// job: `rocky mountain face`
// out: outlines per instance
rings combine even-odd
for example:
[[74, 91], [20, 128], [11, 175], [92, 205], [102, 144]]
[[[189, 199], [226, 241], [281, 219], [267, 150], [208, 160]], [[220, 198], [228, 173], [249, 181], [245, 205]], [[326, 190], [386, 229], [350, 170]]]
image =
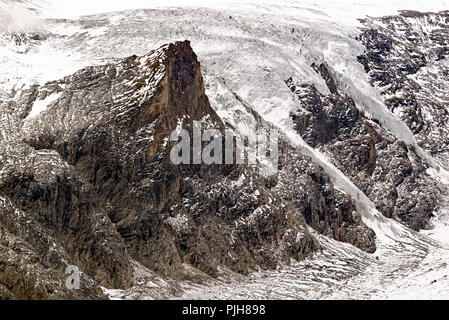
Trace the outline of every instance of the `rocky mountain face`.
[[[281, 136], [279, 171], [275, 176], [265, 177], [258, 173], [257, 166], [239, 165], [172, 165], [169, 156], [173, 143], [169, 141], [170, 132], [181, 127], [191, 131], [193, 121], [200, 121], [203, 128], [225, 129], [225, 125], [210, 106], [197, 58], [189, 41], [166, 45], [141, 57], [133, 56], [112, 64], [85, 68], [68, 77], [22, 91], [14, 100], [2, 103], [0, 110], [1, 136], [0, 153], [0, 297], [25, 299], [88, 298], [102, 298], [101, 287], [126, 289], [133, 285], [135, 261], [162, 276], [184, 279], [187, 264], [214, 277], [220, 264], [242, 274], [258, 268], [274, 268], [280, 264], [289, 264], [291, 259], [300, 260], [320, 249], [320, 243], [311, 233], [312, 229], [337, 240], [350, 243], [367, 252], [375, 252], [375, 234], [362, 221], [351, 198], [336, 188], [322, 168], [296, 150]], [[67, 265], [77, 265], [82, 271], [81, 291], [71, 291], [65, 287]], [[369, 173], [373, 170], [373, 154], [368, 150], [361, 162]], [[349, 127], [363, 120], [350, 104]], [[345, 109], [350, 100], [336, 94], [334, 98]], [[367, 149], [364, 141], [360, 141], [360, 149]]]
[[[187, 297], [181, 291], [224, 282], [213, 290], [229, 291], [225, 296], [232, 296], [235, 278], [248, 285], [252, 297], [295, 297], [339, 297], [342, 291], [352, 298], [355, 292], [366, 291], [371, 298], [374, 284], [383, 288], [392, 279], [406, 279], [425, 273], [416, 267], [429, 265], [438, 272], [447, 268], [444, 252], [432, 250], [433, 242], [423, 236], [434, 230], [415, 233], [396, 222], [382, 217], [377, 211], [416, 230], [427, 229], [444, 206], [445, 190], [429, 159], [444, 167], [448, 154], [448, 12], [432, 13], [403, 12], [398, 16], [363, 19], [360, 33], [330, 20], [326, 10], [303, 11], [286, 5], [282, 14], [254, 6], [251, 13], [232, 9], [184, 8], [114, 12], [75, 19], [50, 19], [49, 33], [40, 28], [41, 20], [15, 30], [0, 22], [0, 58], [5, 68], [0, 79], [0, 299], [102, 299], [116, 291], [119, 297]], [[170, 159], [170, 133], [184, 128], [191, 134], [194, 120], [200, 122], [203, 129], [231, 130], [241, 137], [255, 128], [279, 129], [279, 160], [276, 173], [266, 176], [263, 165], [174, 165]], [[66, 268], [74, 264], [81, 269], [81, 290], [68, 290]], [[146, 54], [148, 48], [186, 38], [191, 40], [201, 64], [188, 41], [170, 43]]]
[[328, 94], [320, 93], [313, 85], [297, 83], [291, 78], [285, 82], [300, 102], [300, 107], [291, 116], [296, 129], [308, 144], [323, 151], [340, 170], [361, 190], [374, 202], [378, 210], [389, 218], [394, 218], [405, 223], [415, 230], [426, 228], [436, 206], [441, 193], [438, 182], [425, 172], [429, 167], [425, 161], [418, 156], [412, 146], [407, 145], [382, 127], [380, 123], [369, 118], [357, 108], [353, 99], [349, 97], [340, 90], [326, 64], [317, 65], [313, 64], [314, 70], [323, 78], [328, 88]]
[[449, 12], [445, 11], [437, 13], [423, 13], [411, 11], [403, 11], [397, 16], [391, 16], [380, 18], [369, 18], [360, 20], [365, 27], [358, 38], [366, 47], [365, 53], [357, 58], [363, 64], [373, 86], [379, 87], [385, 105], [396, 115], [405, 122], [415, 135], [418, 143], [422, 148], [444, 163], [448, 156], [449, 144], [449, 129], [447, 119], [449, 112], [448, 108], [449, 50]]

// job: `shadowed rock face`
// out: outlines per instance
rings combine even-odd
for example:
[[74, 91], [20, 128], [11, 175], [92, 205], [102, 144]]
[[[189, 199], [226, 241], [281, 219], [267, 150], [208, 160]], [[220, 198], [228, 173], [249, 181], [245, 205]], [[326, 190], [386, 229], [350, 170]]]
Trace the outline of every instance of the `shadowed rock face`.
[[380, 18], [369, 18], [361, 20], [364, 27], [358, 39], [366, 48], [364, 54], [358, 57], [359, 62], [363, 64], [373, 86], [379, 87], [385, 104], [391, 111], [405, 122], [415, 135], [418, 143], [422, 148], [444, 163], [446, 161], [449, 149], [449, 128], [446, 120], [449, 113], [447, 106], [449, 101], [448, 90], [449, 68], [449, 12], [431, 13], [422, 13], [410, 11], [403, 11], [400, 15]]
[[[291, 258], [299, 260], [320, 248], [318, 241], [309, 233], [307, 225], [337, 240], [350, 243], [368, 252], [375, 252], [374, 233], [363, 224], [350, 198], [336, 190], [322, 169], [280, 139], [281, 157], [278, 174], [270, 177], [259, 175], [257, 167], [242, 165], [173, 165], [169, 158], [171, 143], [168, 135], [177, 128], [191, 130], [193, 121], [200, 121], [203, 128], [215, 128], [223, 132], [226, 127], [211, 107], [205, 92], [199, 63], [189, 41], [164, 46], [141, 57], [132, 56], [115, 64], [85, 68], [71, 76], [23, 91], [17, 99], [1, 106], [2, 139], [7, 142], [0, 147], [0, 231], [4, 236], [0, 245], [0, 296], [15, 298], [98, 298], [102, 296], [98, 285], [113, 288], [126, 288], [133, 284], [133, 274], [130, 261], [134, 260], [164, 276], [179, 278], [184, 276], [184, 264], [189, 264], [211, 275], [215, 275], [220, 264], [244, 274], [257, 267], [274, 268], [281, 262], [289, 263]], [[65, 267], [71, 264], [78, 265], [83, 272], [82, 290], [73, 292], [65, 289]], [[49, 101], [46, 109], [35, 115], [36, 102]], [[34, 269], [25, 279], [20, 271], [24, 265]]]
[[[447, 11], [436, 13], [422, 13], [404, 10], [400, 15], [380, 18], [368, 18], [361, 21], [365, 27], [358, 39], [366, 46], [366, 52], [357, 59], [363, 64], [373, 86], [379, 87], [385, 105], [397, 116], [405, 122], [415, 135], [418, 145], [445, 165], [449, 150], [449, 129], [447, 121], [449, 96], [448, 73], [449, 15]], [[438, 188], [435, 184], [426, 180], [422, 165], [412, 160], [412, 165], [406, 163], [407, 152], [400, 152], [403, 174], [395, 179], [395, 184], [405, 192], [416, 192], [413, 198], [403, 197], [400, 191], [392, 193], [392, 200], [398, 196], [396, 214], [415, 229], [425, 228], [427, 219], [432, 216], [432, 212], [435, 207]], [[414, 153], [411, 149], [409, 155]]]
[[313, 85], [297, 83], [291, 78], [285, 81], [299, 101], [301, 108], [291, 115], [296, 129], [308, 144], [325, 152], [336, 166], [376, 204], [377, 209], [389, 218], [396, 218], [416, 230], [426, 228], [436, 206], [440, 193], [438, 183], [426, 173], [428, 165], [417, 156], [413, 148], [407, 145], [393, 136], [378, 123], [369, 119], [362, 113], [358, 111], [352, 98], [345, 95], [336, 85], [328, 66], [322, 65], [311, 65], [322, 77], [329, 89], [329, 94], [320, 93]]

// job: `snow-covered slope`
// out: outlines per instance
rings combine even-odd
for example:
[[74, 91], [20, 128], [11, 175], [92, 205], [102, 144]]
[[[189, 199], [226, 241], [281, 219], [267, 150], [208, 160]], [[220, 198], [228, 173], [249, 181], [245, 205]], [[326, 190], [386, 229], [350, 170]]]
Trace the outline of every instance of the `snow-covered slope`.
[[[80, 0], [76, 2], [65, 0], [28, 0], [21, 2], [27, 7], [40, 9], [48, 16], [73, 17], [125, 10], [176, 7], [195, 7], [221, 9], [231, 9], [245, 11], [250, 10], [260, 12], [272, 12], [274, 7], [279, 15], [292, 14], [292, 9], [299, 15], [316, 21], [317, 16], [340, 23], [351, 24], [356, 24], [356, 19], [366, 16], [382, 16], [395, 14], [400, 10], [439, 11], [448, 8], [445, 0], [434, 1], [416, 0], [412, 2], [404, 0], [397, 0], [393, 1], [385, 0], [374, 1], [366, 0], [344, 0], [340, 1], [324, 0], [317, 1], [309, 0], [276, 1], [272, 0], [192, 0], [187, 3], [182, 0], [154, 0], [150, 1], [144, 0], [115, 1], [99, 0], [94, 1]], [[6, 3], [12, 3], [17, 2], [10, 0], [2, 0]]]
[[[328, 94], [329, 90], [324, 80], [312, 69], [311, 64], [326, 63], [341, 90], [353, 99], [357, 107], [376, 120], [396, 137], [413, 146], [422, 159], [439, 172], [434, 178], [448, 177], [445, 168], [449, 163], [438, 163], [417, 145], [415, 137], [407, 125], [384, 105], [378, 89], [372, 86], [363, 66], [356, 58], [366, 50], [355, 38], [359, 34], [361, 25], [357, 18], [395, 14], [402, 9], [432, 11], [448, 9], [449, 1], [337, 1], [190, 1], [188, 7], [181, 1], [114, 1], [63, 1], [35, 0], [18, 4], [13, 1], [2, 1], [1, 15], [14, 18], [14, 29], [3, 30], [0, 36], [0, 63], [2, 70], [0, 77], [0, 99], [12, 98], [17, 90], [66, 76], [85, 66], [104, 64], [133, 54], [144, 55], [148, 50], [172, 41], [189, 39], [201, 63], [207, 91], [212, 106], [222, 120], [238, 134], [245, 135], [253, 129], [257, 122], [255, 115], [279, 129], [302, 154], [309, 156], [327, 172], [337, 187], [352, 197], [366, 224], [376, 232], [379, 249], [380, 263], [348, 246], [331, 243], [339, 248], [335, 254], [345, 261], [353, 257], [357, 264], [367, 259], [373, 263], [364, 267], [361, 277], [346, 282], [348, 294], [369, 279], [373, 287], [383, 285], [383, 276], [394, 268], [416, 268], [424, 257], [435, 259], [447, 249], [436, 248], [430, 239], [414, 233], [399, 223], [383, 216], [365, 194], [321, 152], [307, 145], [294, 129], [290, 112], [301, 107], [284, 82], [291, 77], [315, 86], [321, 93]], [[295, 281], [295, 276], [284, 281], [285, 273], [272, 275], [287, 286]], [[29, 34], [18, 47], [13, 34]], [[189, 292], [193, 297], [204, 296], [204, 287]], [[334, 289], [343, 285], [339, 278], [331, 292], [321, 297], [331, 297]], [[406, 257], [418, 247], [423, 253]], [[393, 253], [397, 259], [387, 263]], [[269, 282], [260, 281], [260, 286], [265, 287]], [[390, 281], [404, 281], [401, 276]], [[285, 272], [295, 274], [295, 268]], [[38, 104], [37, 109], [47, 107]], [[348, 267], [348, 273], [356, 269]], [[442, 208], [441, 215], [448, 213]], [[22, 8], [33, 8], [32, 12]], [[279, 294], [272, 297], [286, 297]], [[408, 249], [401, 253], [403, 246]]]

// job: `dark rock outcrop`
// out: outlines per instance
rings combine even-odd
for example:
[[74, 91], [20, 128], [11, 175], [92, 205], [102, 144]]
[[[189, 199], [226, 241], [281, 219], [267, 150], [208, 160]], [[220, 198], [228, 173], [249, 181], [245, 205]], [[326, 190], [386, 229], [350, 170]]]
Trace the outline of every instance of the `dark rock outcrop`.
[[[339, 91], [330, 71], [324, 63], [319, 66], [313, 64], [312, 68], [321, 75], [328, 87], [330, 94], [321, 94], [314, 86], [307, 84], [296, 84], [292, 78], [285, 81], [300, 102], [301, 108], [291, 115], [296, 129], [306, 142], [312, 146], [321, 149], [346, 176], [376, 204], [377, 209], [389, 218], [396, 218], [416, 230], [426, 228], [436, 206], [438, 197], [441, 192], [436, 181], [425, 172], [428, 166], [415, 152], [412, 148], [396, 138], [376, 122], [368, 118], [358, 110], [352, 98]], [[379, 51], [388, 51], [386, 44], [379, 44]]]
[[[258, 166], [238, 165], [174, 165], [170, 160], [170, 133], [177, 128], [192, 130], [193, 121], [200, 121], [203, 127], [224, 131], [225, 126], [209, 104], [196, 55], [188, 41], [167, 45], [142, 57], [133, 56], [114, 64], [86, 68], [68, 77], [23, 91], [15, 101], [1, 105], [2, 139], [7, 142], [0, 148], [0, 196], [2, 201], [0, 229], [8, 240], [0, 245], [0, 295], [13, 298], [97, 298], [102, 296], [99, 285], [111, 288], [126, 288], [133, 284], [132, 260], [163, 276], [183, 278], [186, 263], [213, 276], [220, 265], [244, 274], [256, 268], [273, 268], [292, 259], [302, 259], [320, 248], [320, 243], [309, 233], [308, 226], [339, 241], [348, 242], [368, 252], [375, 251], [374, 233], [363, 224], [350, 198], [336, 190], [323, 170], [308, 158], [301, 156], [280, 137], [282, 156], [278, 174], [268, 177], [258, 174]], [[65, 288], [65, 267], [72, 264], [79, 266], [83, 273], [82, 291], [70, 291]], [[35, 274], [47, 274], [41, 279], [13, 275], [20, 271], [23, 264], [33, 266]], [[35, 104], [44, 100], [49, 102], [47, 108], [36, 115]], [[345, 121], [354, 122], [359, 116], [355, 108]], [[326, 115], [332, 127], [335, 116]], [[335, 100], [343, 106], [345, 100], [335, 96]]]
[[384, 99], [385, 105], [396, 115], [404, 121], [415, 135], [419, 146], [444, 163], [447, 158], [449, 150], [449, 129], [447, 121], [448, 88], [449, 30], [449, 12], [429, 13], [423, 13], [411, 11], [403, 11], [397, 16], [391, 16], [379, 18], [367, 18], [360, 21], [365, 26], [357, 39], [367, 47], [365, 53], [357, 58], [363, 64], [373, 86], [378, 87]]

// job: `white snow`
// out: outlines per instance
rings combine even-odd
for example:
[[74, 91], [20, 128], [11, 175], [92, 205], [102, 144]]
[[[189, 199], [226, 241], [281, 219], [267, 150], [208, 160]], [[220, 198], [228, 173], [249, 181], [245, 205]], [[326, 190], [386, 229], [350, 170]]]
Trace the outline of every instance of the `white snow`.
[[[449, 174], [439, 167], [449, 164], [438, 164], [418, 147], [412, 133], [405, 124], [384, 105], [377, 89], [371, 86], [361, 64], [355, 58], [364, 51], [363, 46], [352, 38], [358, 34], [359, 18], [392, 14], [402, 9], [429, 11], [445, 10], [449, 8], [449, 0], [427, 1], [384, 0], [360, 1], [352, 0], [340, 1], [320, 0], [210, 1], [194, 0], [189, 2], [172, 0], [160, 1], [131, 0], [125, 1], [75, 1], [37, 0], [21, 2], [18, 16], [9, 14], [7, 19], [14, 21], [15, 30], [26, 32], [40, 31], [50, 35], [47, 39], [19, 48], [13, 44], [7, 34], [13, 31], [0, 22], [0, 99], [12, 90], [66, 76], [85, 66], [102, 64], [132, 54], [143, 55], [165, 43], [189, 39], [202, 65], [206, 89], [212, 105], [222, 119], [234, 127], [236, 132], [246, 135], [254, 129], [253, 111], [284, 133], [291, 143], [323, 167], [338, 188], [352, 196], [365, 223], [376, 232], [378, 249], [376, 255], [379, 260], [346, 244], [338, 243], [317, 235], [329, 247], [323, 255], [275, 272], [257, 273], [246, 279], [223, 270], [223, 276], [238, 280], [241, 297], [283, 297], [351, 298], [355, 296], [364, 298], [383, 297], [438, 297], [449, 289], [447, 279], [448, 269], [444, 262], [449, 260], [448, 248], [448, 207], [442, 207], [434, 221], [435, 229], [417, 234], [380, 214], [370, 200], [321, 153], [307, 145], [292, 128], [290, 111], [300, 107], [283, 81], [292, 76], [302, 82], [313, 83], [320, 92], [327, 92], [327, 86], [311, 67], [311, 63], [327, 62], [340, 87], [356, 101], [358, 107], [369, 114], [399, 138], [414, 146], [420, 155], [432, 165], [430, 172], [444, 183], [449, 182]], [[185, 284], [185, 297], [225, 297], [235, 293], [228, 283], [211, 279], [207, 286], [201, 287]], [[36, 117], [59, 97], [52, 95], [43, 100], [36, 101], [28, 118]], [[111, 13], [95, 17], [76, 18], [84, 15], [137, 8], [161, 8], [160, 10]], [[12, 1], [1, 0], [0, 18], [15, 10]], [[316, 270], [308, 271], [307, 264], [324, 269], [315, 282]], [[181, 228], [185, 223], [183, 217], [177, 217], [171, 222]], [[40, 17], [33, 16], [23, 7], [32, 7], [41, 13]], [[75, 20], [60, 21], [48, 19], [52, 17], [70, 18]], [[124, 292], [108, 290], [108, 294], [119, 296]], [[106, 18], [109, 24], [94, 23]], [[177, 5], [183, 9], [166, 9]], [[354, 276], [355, 270], [363, 272], [358, 276]]]
[[49, 105], [50, 105], [58, 99], [60, 95], [60, 93], [55, 93], [48, 95], [45, 99], [41, 100], [36, 100], [33, 104], [31, 111], [25, 119], [26, 120], [36, 118], [39, 114], [47, 109]]
[[10, 33], [33, 32], [39, 32], [43, 30], [44, 26], [43, 20], [21, 5], [17, 5], [0, 0], [0, 33]]
[[405, 0], [342, 0], [338, 1], [330, 0], [293, 0], [289, 1], [269, 0], [192, 0], [188, 1], [180, 0], [130, 0], [124, 1], [92, 0], [80, 0], [76, 1], [62, 0], [34, 0], [29, 6], [39, 7], [46, 13], [55, 16], [70, 17], [134, 9], [149, 8], [188, 7], [203, 7], [219, 9], [231, 9], [243, 11], [257, 8], [261, 13], [275, 10], [281, 14], [291, 14], [293, 9], [301, 9], [296, 11], [301, 11], [303, 18], [308, 16], [316, 21], [316, 16], [341, 23], [357, 23], [353, 20], [367, 16], [380, 16], [396, 14], [399, 10], [436, 11], [446, 10], [448, 6], [447, 0], [436, 0], [432, 1], [422, 0], [409, 1]]

